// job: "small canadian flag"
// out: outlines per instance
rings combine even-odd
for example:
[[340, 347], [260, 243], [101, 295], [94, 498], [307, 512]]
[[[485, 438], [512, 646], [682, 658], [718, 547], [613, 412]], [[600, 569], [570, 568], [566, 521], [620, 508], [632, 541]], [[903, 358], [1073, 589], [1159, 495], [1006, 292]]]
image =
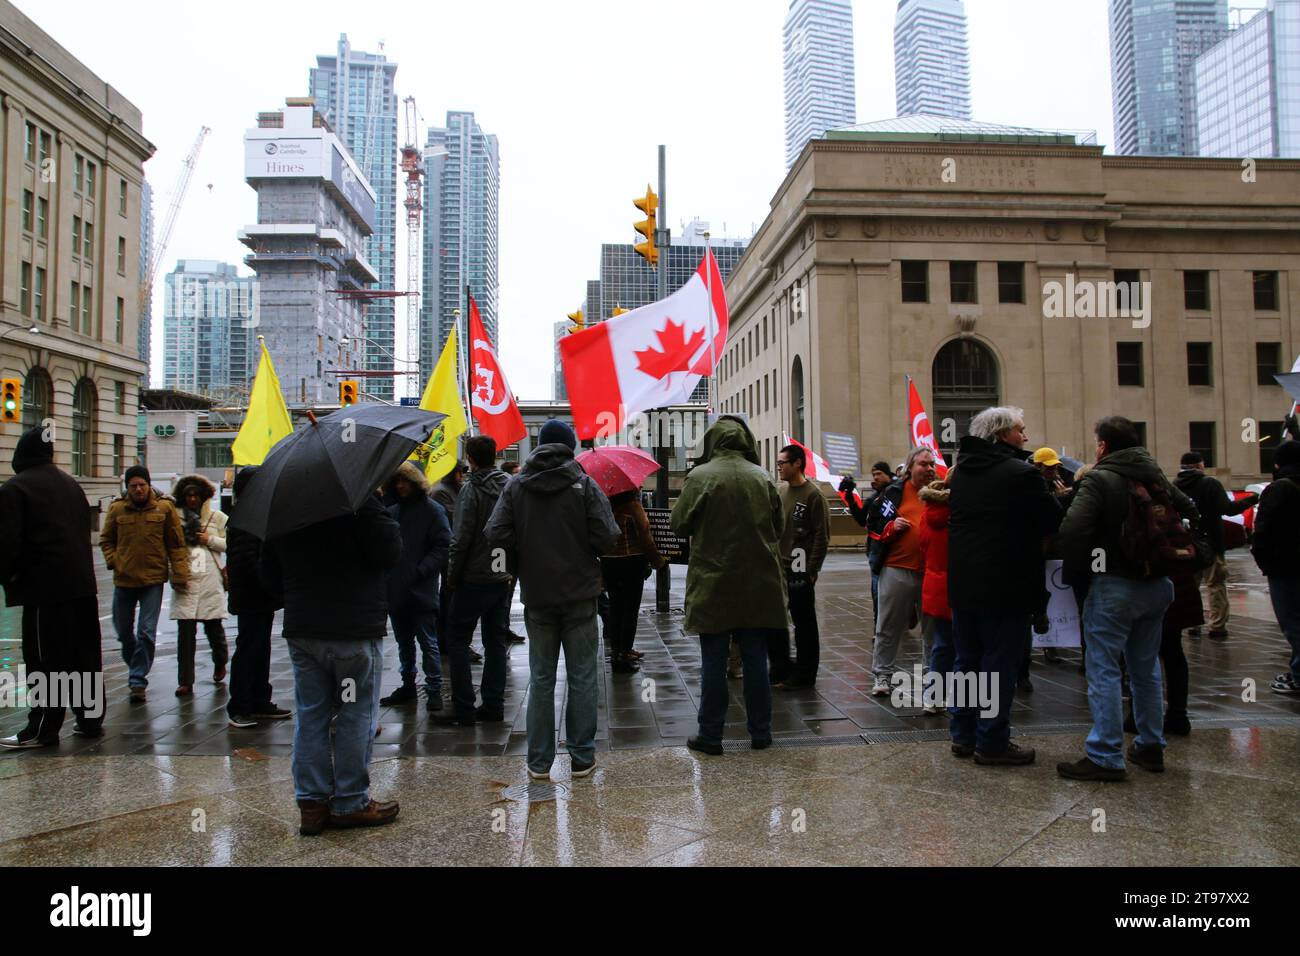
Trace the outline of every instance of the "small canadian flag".
[[[709, 250], [692, 277], [680, 289], [660, 301], [624, 313], [561, 340], [560, 349], [577, 436], [583, 440], [620, 430], [629, 414], [686, 402], [703, 376], [711, 374], [713, 356], [721, 356], [725, 350], [728, 327], [728, 311], [722, 281], [715, 258]], [[707, 339], [712, 330], [714, 338], [712, 353]]]

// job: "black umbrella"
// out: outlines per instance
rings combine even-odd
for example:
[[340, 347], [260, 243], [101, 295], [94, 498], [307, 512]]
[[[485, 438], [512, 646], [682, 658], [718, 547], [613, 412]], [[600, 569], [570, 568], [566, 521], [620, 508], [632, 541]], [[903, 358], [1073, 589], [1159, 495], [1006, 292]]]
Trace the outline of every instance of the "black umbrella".
[[274, 446], [236, 507], [231, 526], [267, 540], [331, 518], [354, 513], [420, 444], [426, 441], [445, 415], [412, 407], [366, 404], [343, 409], [302, 426]]

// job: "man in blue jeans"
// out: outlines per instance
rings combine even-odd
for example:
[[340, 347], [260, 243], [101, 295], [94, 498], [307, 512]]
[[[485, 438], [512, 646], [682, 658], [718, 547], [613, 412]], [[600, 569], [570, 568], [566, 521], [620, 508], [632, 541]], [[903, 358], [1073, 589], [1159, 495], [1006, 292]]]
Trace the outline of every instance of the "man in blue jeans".
[[619, 534], [608, 498], [575, 461], [576, 437], [568, 425], [554, 418], [542, 425], [537, 444], [518, 475], [505, 484], [484, 531], [489, 545], [517, 568], [528, 636], [530, 679], [527, 712], [527, 763], [530, 780], [548, 780], [556, 749], [554, 692], [560, 651], [564, 653], [568, 689], [566, 739], [571, 761], [571, 778], [587, 777], [595, 769], [595, 736], [597, 725], [597, 597], [602, 589], [599, 555], [610, 550]]
[[1076, 762], [1060, 762], [1057, 773], [1070, 780], [1117, 781], [1126, 779], [1120, 658], [1124, 659], [1128, 671], [1137, 736], [1127, 758], [1150, 772], [1164, 771], [1163, 700], [1158, 658], [1164, 614], [1175, 594], [1170, 578], [1152, 573], [1153, 556], [1135, 554], [1142, 535], [1127, 526], [1134, 496], [1142, 489], [1155, 501], [1165, 497], [1182, 517], [1195, 524], [1200, 518], [1191, 500], [1170, 483], [1141, 442], [1131, 420], [1114, 415], [1096, 423], [1097, 463], [1082, 480], [1060, 529], [1058, 546], [1063, 558], [1066, 580], [1074, 583], [1091, 578], [1083, 610], [1089, 702], [1094, 724], [1085, 742], [1085, 756]]
[[398, 565], [402, 549], [401, 528], [375, 497], [368, 498], [358, 512], [314, 524], [263, 544], [260, 573], [267, 591], [283, 597], [284, 615], [283, 634], [288, 642], [295, 680], [296, 720], [291, 766], [303, 835], [317, 835], [326, 827], [368, 827], [389, 823], [399, 814], [397, 801], [381, 802], [370, 798], [368, 769], [378, 717], [383, 642], [387, 625], [386, 572]]
[[753, 435], [741, 419], [724, 415], [711, 425], [704, 436], [702, 457], [687, 477], [670, 519], [671, 531], [691, 540], [686, 590], [686, 630], [700, 634], [702, 666], [698, 734], [687, 739], [690, 750], [720, 757], [728, 699], [726, 668], [729, 642], [734, 638], [741, 650], [747, 728], [753, 749], [764, 749], [771, 745], [771, 692], [768, 676], [768, 643], [774, 636], [788, 641], [789, 620], [780, 549], [786, 514], [781, 497], [768, 473], [761, 467]]
[[1300, 696], [1300, 442], [1287, 440], [1274, 451], [1273, 481], [1263, 492], [1255, 518], [1252, 553], [1261, 571], [1267, 577], [1270, 596], [1278, 623], [1291, 648], [1291, 666], [1288, 672], [1277, 675], [1269, 686], [1273, 692], [1290, 696]]
[[186, 588], [189, 577], [190, 560], [178, 512], [173, 503], [153, 490], [149, 473], [143, 466], [135, 465], [125, 471], [126, 493], [110, 505], [100, 535], [100, 544], [108, 569], [113, 570], [114, 584], [112, 614], [123, 658], [129, 669], [128, 679], [130, 700], [136, 703], [144, 702], [155, 651], [157, 625], [163, 597], [163, 584], [170, 578], [175, 589]]

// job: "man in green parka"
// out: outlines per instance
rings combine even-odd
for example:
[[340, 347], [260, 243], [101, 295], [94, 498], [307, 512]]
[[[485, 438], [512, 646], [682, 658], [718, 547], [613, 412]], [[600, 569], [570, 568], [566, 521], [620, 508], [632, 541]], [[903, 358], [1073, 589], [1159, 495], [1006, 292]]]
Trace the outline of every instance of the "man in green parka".
[[726, 672], [729, 644], [733, 638], [739, 643], [744, 667], [744, 694], [748, 728], [755, 750], [771, 745], [771, 694], [766, 663], [770, 631], [788, 632], [789, 622], [779, 548], [784, 522], [782, 503], [774, 482], [759, 464], [755, 441], [743, 420], [723, 415], [705, 433], [702, 459], [689, 473], [671, 515], [672, 532], [690, 539], [685, 629], [701, 636], [702, 680], [698, 734], [687, 741], [691, 750], [720, 756], [728, 697]]

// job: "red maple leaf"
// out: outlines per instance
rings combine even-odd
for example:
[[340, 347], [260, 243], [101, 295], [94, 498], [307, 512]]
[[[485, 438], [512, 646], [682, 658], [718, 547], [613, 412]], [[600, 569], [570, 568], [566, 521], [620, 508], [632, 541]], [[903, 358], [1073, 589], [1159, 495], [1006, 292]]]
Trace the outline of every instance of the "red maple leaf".
[[672, 371], [689, 371], [691, 358], [704, 342], [705, 336], [703, 329], [697, 330], [688, 338], [684, 338], [683, 333], [684, 326], [669, 319], [664, 329], [656, 333], [656, 337], [663, 351], [652, 347], [635, 351], [639, 370], [656, 379], [662, 379]]

